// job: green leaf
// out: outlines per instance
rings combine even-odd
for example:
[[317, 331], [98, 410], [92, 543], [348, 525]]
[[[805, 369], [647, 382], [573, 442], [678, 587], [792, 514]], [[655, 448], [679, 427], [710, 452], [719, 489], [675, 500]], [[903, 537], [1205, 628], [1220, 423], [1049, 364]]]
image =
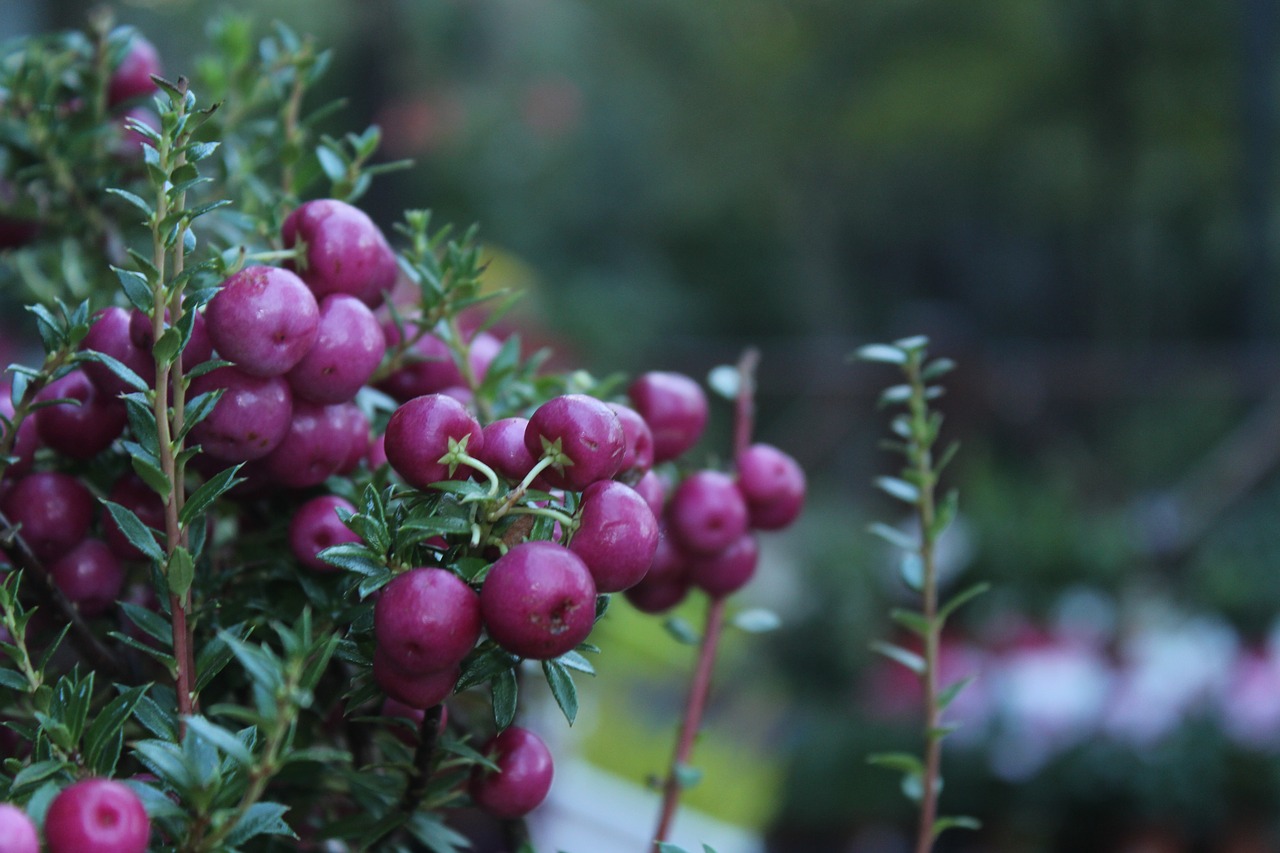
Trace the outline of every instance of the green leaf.
[[914, 538], [899, 529], [881, 522], [875, 522], [868, 527], [869, 532], [888, 543], [903, 550], [910, 551], [917, 549], [918, 545]]
[[919, 554], [914, 552], [910, 552], [903, 555], [899, 564], [899, 574], [905, 584], [911, 589], [920, 593], [924, 587], [924, 563]]
[[144, 695], [150, 685], [141, 685], [126, 690], [105, 706], [97, 715], [84, 736], [84, 758], [86, 765], [98, 775], [109, 776], [113, 774], [121, 752], [123, 727]]
[[318, 555], [321, 560], [336, 567], [363, 575], [374, 575], [386, 571], [385, 559], [372, 551], [365, 545], [357, 543], [347, 543], [323, 549]]
[[906, 352], [922, 351], [928, 346], [929, 338], [923, 335], [918, 335], [899, 339], [893, 342], [894, 346]]
[[326, 146], [317, 146], [315, 152], [322, 169], [331, 182], [336, 183], [343, 181], [346, 177], [347, 167], [341, 156]]
[[913, 390], [911, 386], [903, 384], [887, 387], [879, 396], [877, 404], [878, 408], [885, 408], [889, 406], [905, 403], [911, 399], [913, 394]]
[[105, 353], [94, 350], [84, 350], [80, 356], [82, 360], [97, 362], [102, 364], [129, 386], [138, 391], [145, 392], [149, 389], [148, 384], [134, 371], [116, 358]]
[[15, 775], [9, 793], [11, 797], [20, 789], [34, 788], [47, 779], [70, 767], [67, 763], [61, 760], [47, 760], [33, 763], [25, 767]]
[[713, 368], [707, 376], [707, 385], [720, 396], [729, 401], [736, 400], [741, 383], [739, 372], [736, 367], [729, 365], [720, 365]]
[[172, 631], [170, 623], [157, 613], [147, 608], [129, 602], [121, 601], [119, 605], [126, 617], [145, 633], [156, 641], [168, 646], [172, 644]]
[[949, 358], [938, 358], [926, 365], [921, 374], [921, 378], [926, 382], [936, 379], [955, 369], [957, 364]]
[[695, 767], [682, 763], [678, 763], [674, 768], [674, 774], [676, 782], [680, 789], [687, 790], [697, 786], [702, 780], [705, 774], [700, 768]]
[[180, 524], [185, 527], [198, 517], [223, 494], [245, 479], [235, 477], [242, 465], [238, 464], [233, 467], [222, 470], [206, 481], [189, 496], [179, 516]]
[[773, 611], [766, 608], [752, 608], [741, 612], [732, 618], [731, 624], [740, 629], [749, 633], [766, 633], [779, 629], [782, 624], [780, 617]]
[[907, 361], [906, 353], [897, 347], [883, 344], [869, 344], [858, 348], [854, 353], [854, 357], [859, 360], [898, 365], [905, 365]]
[[492, 680], [492, 692], [493, 708], [495, 723], [499, 731], [506, 729], [514, 720], [517, 709], [518, 695], [518, 682], [513, 669], [507, 669], [496, 674]]
[[918, 756], [903, 752], [889, 752], [868, 755], [866, 760], [868, 764], [898, 771], [904, 773], [910, 773], [923, 774], [924, 770], [923, 762]]
[[890, 616], [895, 622], [922, 637], [929, 632], [929, 623], [925, 616], [915, 611], [896, 608], [891, 611]]
[[555, 660], [543, 660], [542, 665], [543, 671], [552, 694], [570, 726], [574, 723], [578, 710], [578, 700], [576, 686], [573, 681], [569, 669]]
[[462, 672], [455, 687], [455, 692], [460, 692], [470, 687], [490, 680], [503, 671], [509, 671], [518, 663], [519, 658], [496, 646], [478, 652], [473, 652], [464, 663]]
[[876, 486], [889, 495], [903, 502], [913, 506], [920, 501], [920, 491], [916, 486], [901, 479], [892, 477], [878, 477], [874, 482]]
[[595, 668], [587, 658], [578, 652], [572, 650], [565, 653], [556, 659], [560, 664], [569, 669], [578, 671], [593, 676], [596, 674]]
[[947, 493], [937, 506], [934, 519], [930, 529], [930, 538], [936, 541], [953, 521], [958, 511], [958, 492], [953, 489]]
[[899, 663], [918, 674], [924, 674], [926, 667], [925, 659], [920, 655], [896, 645], [882, 641], [876, 641], [871, 644], [871, 649]]
[[699, 635], [686, 619], [676, 616], [670, 616], [664, 622], [664, 627], [669, 634], [680, 643], [687, 645], [698, 645], [701, 639]]
[[195, 570], [194, 561], [189, 551], [184, 546], [175, 548], [168, 561], [166, 574], [169, 589], [172, 594], [181, 598], [189, 591], [194, 581]]
[[940, 620], [945, 620], [960, 607], [991, 589], [991, 584], [987, 582], [980, 582], [956, 594], [939, 609], [938, 616]]
[[965, 816], [940, 816], [934, 822], [933, 835], [935, 839], [944, 831], [948, 829], [954, 829], [980, 830], [982, 826], [981, 822], [973, 817]]
[[122, 199], [136, 208], [143, 213], [145, 217], [144, 222], [149, 221], [154, 214], [154, 210], [150, 204], [135, 194], [119, 188], [107, 188], [106, 192]]
[[963, 689], [975, 680], [975, 676], [970, 676], [961, 679], [953, 683], [942, 690], [937, 698], [936, 703], [939, 712], [943, 711], [950, 705]]
[[126, 296], [134, 307], [150, 316], [154, 308], [154, 298], [146, 276], [138, 272], [112, 266], [112, 270], [116, 275]]
[[103, 499], [103, 503], [118, 527], [132, 545], [149, 558], [158, 562], [163, 562], [166, 556], [157, 541], [155, 535], [138, 517], [133, 511], [119, 504]]
[[234, 656], [232, 649], [220, 635], [214, 637], [202, 646], [196, 660], [196, 690], [201, 691], [221, 672]]
[[144, 696], [140, 700], [134, 710], [134, 716], [144, 727], [158, 738], [167, 741], [176, 741], [177, 733], [175, 720], [171, 712], [167, 710], [149, 696]]
[[21, 692], [26, 692], [29, 686], [27, 679], [20, 673], [14, 670], [6, 669], [0, 669], [0, 686]]
[[252, 767], [254, 760], [252, 753], [234, 733], [211, 722], [202, 716], [194, 715], [185, 718], [188, 730], [204, 738], [243, 767], [248, 768]]

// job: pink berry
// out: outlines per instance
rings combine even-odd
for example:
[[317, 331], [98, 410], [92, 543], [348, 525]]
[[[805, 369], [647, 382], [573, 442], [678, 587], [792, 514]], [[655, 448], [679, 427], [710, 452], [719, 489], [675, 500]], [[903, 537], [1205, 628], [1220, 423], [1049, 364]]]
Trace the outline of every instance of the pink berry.
[[[379, 384], [380, 388], [397, 399], [404, 400], [423, 395], [442, 392], [447, 388], [465, 385], [465, 381], [453, 358], [449, 345], [436, 335], [427, 332], [415, 342], [408, 361]], [[468, 361], [474, 380], [482, 382], [490, 365], [503, 343], [488, 332], [480, 332], [469, 341]], [[390, 323], [384, 326], [389, 346], [399, 338], [398, 330]]]
[[272, 482], [290, 488], [305, 488], [319, 484], [336, 472], [346, 459], [350, 448], [351, 434], [345, 409], [342, 405], [324, 405], [297, 400], [294, 404], [288, 429], [278, 445], [261, 460], [264, 471]]
[[613, 402], [605, 404], [618, 416], [623, 429], [626, 445], [626, 449], [618, 477], [628, 482], [632, 482], [643, 476], [651, 469], [654, 459], [653, 434], [647, 423], [633, 408]]
[[39, 841], [35, 825], [22, 809], [10, 803], [1, 803], [0, 808], [0, 853], [39, 853], [40, 849]]
[[515, 483], [520, 483], [533, 467], [535, 462], [524, 443], [524, 437], [529, 421], [521, 417], [510, 417], [494, 421], [484, 426], [483, 431], [484, 440], [481, 454], [472, 454], [492, 468], [501, 476]]
[[754, 534], [747, 532], [723, 550], [711, 555], [701, 555], [690, 557], [688, 561], [689, 578], [692, 583], [713, 597], [721, 597], [736, 591], [747, 584], [755, 573], [758, 560], [758, 546]]
[[235, 462], [259, 459], [274, 450], [289, 430], [292, 412], [292, 399], [287, 383], [280, 377], [265, 378], [252, 376], [234, 367], [222, 367], [193, 379], [189, 392], [189, 398], [221, 388], [226, 389], [211, 413], [190, 431], [191, 443], [200, 445], [207, 455], [224, 461]]
[[87, 616], [99, 615], [111, 609], [118, 598], [123, 587], [125, 576], [119, 562], [105, 542], [97, 539], [86, 539], [49, 566], [49, 571], [60, 590]]
[[[137, 346], [131, 335], [131, 313], [125, 309], [113, 306], [97, 312], [88, 332], [81, 344], [81, 349], [105, 353], [123, 363], [149, 384], [153, 384], [155, 376], [155, 363], [150, 349]], [[137, 389], [128, 385], [106, 366], [97, 362], [84, 362], [83, 369], [100, 393], [109, 399]]]
[[512, 726], [497, 735], [480, 750], [499, 767], [496, 772], [479, 765], [473, 771], [468, 790], [473, 801], [486, 812], [501, 819], [514, 819], [526, 815], [542, 803], [549, 792], [553, 777], [553, 761], [549, 750], [539, 737], [527, 729]]
[[583, 559], [591, 573], [598, 593], [618, 592], [633, 586], [641, 580], [649, 570], [659, 539], [658, 522], [642, 496], [626, 484], [615, 481], [599, 481], [587, 487], [582, 494], [580, 524], [569, 545], [571, 551]]
[[589, 635], [594, 623], [596, 588], [589, 570], [581, 558], [563, 546], [547, 541], [531, 541], [517, 545], [493, 563], [481, 589], [480, 599], [482, 618], [491, 638], [504, 648], [522, 657], [537, 659], [555, 658], [573, 649]]
[[665, 502], [666, 488], [661, 477], [651, 469], [634, 484], [633, 488], [643, 497], [656, 518], [662, 518]]
[[[184, 371], [212, 359], [213, 345], [209, 335], [204, 314], [198, 311], [192, 321], [191, 333], [183, 353]], [[155, 340], [152, 318], [135, 308], [130, 315], [129, 333], [134, 345], [150, 354]], [[169, 315], [166, 310], [165, 317], [167, 329]]]
[[385, 353], [386, 347], [382, 329], [370, 308], [355, 297], [344, 294], [332, 294], [324, 298], [319, 307], [319, 322], [316, 341], [300, 362], [289, 371], [287, 378], [295, 396], [320, 403], [337, 403], [351, 400], [377, 368]]
[[[3, 472], [6, 479], [23, 475], [30, 471], [34, 461], [34, 454], [39, 442], [34, 418], [29, 416], [20, 423], [12, 445], [12, 453], [15, 459]], [[15, 412], [11, 397], [11, 385], [7, 383], [0, 383], [0, 414], [11, 420]], [[0, 424], [0, 434], [4, 434], [8, 428]]]
[[350, 442], [346, 458], [339, 467], [337, 473], [342, 474], [348, 474], [355, 470], [363, 459], [367, 458], [371, 448], [370, 422], [358, 406], [351, 404], [342, 406]]
[[295, 366], [309, 351], [316, 339], [319, 320], [319, 310], [314, 295], [295, 274], [285, 269], [252, 265], [228, 278], [206, 308], [205, 318], [210, 337], [219, 355], [235, 363], [244, 373], [265, 377], [282, 375]]
[[319, 552], [332, 546], [360, 541], [360, 537], [347, 527], [338, 514], [339, 508], [353, 514], [356, 508], [348, 501], [335, 495], [321, 495], [306, 502], [295, 511], [289, 527], [289, 539], [292, 552], [303, 565], [312, 570], [324, 573], [337, 571], [337, 569], [319, 558]]
[[124, 783], [108, 779], [88, 779], [65, 788], [52, 800], [45, 821], [45, 835], [49, 853], [144, 853], [147, 849], [150, 832], [150, 821], [138, 796]]
[[675, 545], [665, 530], [660, 537], [653, 561], [647, 574], [640, 582], [625, 591], [626, 598], [634, 606], [643, 612], [654, 614], [665, 612], [680, 603], [688, 594], [690, 587], [688, 559]]
[[401, 405], [392, 415], [386, 427], [384, 448], [389, 465], [409, 484], [420, 489], [428, 488], [431, 484], [449, 479], [464, 479], [472, 474], [470, 466], [460, 465], [452, 470], [449, 463], [439, 461], [449, 453], [451, 440], [456, 444], [465, 441], [466, 452], [472, 456], [481, 451], [484, 439], [480, 425], [461, 403], [450, 397], [439, 394], [431, 394], [412, 399]]
[[37, 558], [47, 564], [71, 550], [85, 538], [96, 509], [95, 502], [89, 490], [76, 478], [60, 472], [37, 472], [22, 478], [6, 493], [0, 503], [10, 523], [21, 526], [20, 534]]
[[461, 667], [457, 663], [440, 670], [427, 672], [410, 672], [397, 667], [380, 647], [374, 650], [373, 671], [374, 680], [390, 698], [416, 709], [426, 709], [442, 703], [452, 694], [461, 672]]
[[598, 399], [580, 394], [569, 394], [553, 398], [540, 406], [532, 415], [524, 439], [527, 450], [536, 460], [550, 454], [554, 461], [541, 475], [553, 487], [580, 491], [598, 480], [611, 479], [620, 469], [626, 449], [625, 436], [617, 415]]
[[784, 528], [793, 522], [802, 509], [806, 492], [806, 484], [804, 472], [792, 457], [775, 447], [765, 444], [753, 444], [737, 457], [738, 487], [747, 503], [750, 525], [755, 529], [774, 530]]
[[684, 550], [692, 554], [713, 554], [724, 549], [746, 532], [748, 519], [747, 507], [733, 479], [724, 473], [712, 470], [701, 470], [687, 477], [676, 489], [667, 508], [669, 526], [677, 544]]
[[122, 433], [128, 418], [124, 402], [102, 395], [83, 370], [75, 370], [44, 387], [37, 396], [37, 401], [48, 401], [56, 399], [70, 399], [79, 401], [79, 405], [63, 403], [41, 408], [34, 413], [37, 434], [43, 444], [72, 459], [87, 460], [108, 448]]
[[113, 106], [134, 98], [149, 95], [158, 88], [150, 76], [161, 74], [161, 66], [157, 50], [151, 42], [139, 35], [134, 35], [130, 41], [125, 53], [119, 64], [113, 71], [108, 81], [108, 105]]
[[370, 307], [377, 307], [395, 284], [398, 269], [394, 254], [381, 231], [363, 211], [339, 200], [322, 199], [304, 203], [287, 216], [282, 227], [284, 247], [299, 249], [299, 257], [289, 265], [296, 269], [318, 299], [336, 293], [351, 294]]
[[399, 575], [382, 589], [374, 611], [375, 634], [378, 644], [393, 665], [402, 670], [416, 673], [437, 671], [457, 665], [471, 650], [479, 638], [481, 627], [481, 600], [466, 583], [446, 569], [418, 568]]
[[708, 406], [705, 394], [696, 382], [683, 374], [656, 371], [642, 374], [628, 387], [628, 395], [636, 409], [649, 426], [653, 437], [654, 463], [675, 459], [696, 444], [705, 427], [708, 415]]

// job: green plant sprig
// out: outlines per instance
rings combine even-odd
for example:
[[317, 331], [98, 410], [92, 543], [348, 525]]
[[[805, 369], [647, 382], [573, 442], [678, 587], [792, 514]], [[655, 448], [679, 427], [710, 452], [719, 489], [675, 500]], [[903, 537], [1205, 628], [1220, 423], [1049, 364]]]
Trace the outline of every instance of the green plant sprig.
[[929, 853], [936, 839], [946, 828], [979, 828], [976, 820], [964, 816], [938, 816], [938, 800], [942, 785], [941, 768], [942, 740], [954, 729], [941, 720], [946, 709], [971, 679], [964, 679], [949, 685], [940, 685], [939, 652], [942, 631], [949, 616], [964, 603], [987, 589], [986, 583], [973, 586], [941, 603], [936, 556], [938, 541], [957, 515], [958, 493], [952, 489], [939, 500], [937, 494], [941, 474], [959, 447], [953, 443], [936, 455], [943, 417], [930, 403], [942, 395], [944, 389], [933, 383], [955, 367], [949, 359], [928, 360], [928, 339], [921, 336], [861, 347], [854, 355], [861, 360], [898, 366], [906, 381], [888, 387], [880, 396], [880, 406], [906, 409], [893, 417], [890, 427], [894, 437], [883, 445], [902, 456], [905, 463], [898, 477], [878, 477], [876, 486], [895, 500], [907, 505], [915, 516], [920, 532], [914, 537], [886, 523], [873, 524], [870, 531], [903, 552], [899, 572], [905, 584], [921, 597], [921, 610], [894, 609], [890, 618], [917, 637], [923, 648], [922, 653], [888, 642], [876, 642], [873, 649], [914, 672], [922, 683], [924, 695], [923, 757], [905, 753], [881, 753], [868, 756], [869, 763], [901, 772], [903, 792], [919, 806], [915, 853]]

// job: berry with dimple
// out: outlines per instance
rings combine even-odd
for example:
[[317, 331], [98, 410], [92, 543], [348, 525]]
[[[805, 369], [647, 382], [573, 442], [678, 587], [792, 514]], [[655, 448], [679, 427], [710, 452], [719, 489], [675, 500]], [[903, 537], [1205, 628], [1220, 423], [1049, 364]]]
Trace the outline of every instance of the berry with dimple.
[[91, 778], [74, 784], [62, 790], [53, 800], [46, 815], [44, 829], [49, 853], [144, 853], [147, 849], [150, 832], [150, 821], [138, 796], [124, 783], [109, 779]]
[[316, 339], [319, 321], [319, 310], [315, 297], [298, 276], [285, 269], [250, 265], [226, 280], [206, 308], [205, 318], [209, 334], [215, 348], [222, 357], [233, 362], [245, 373], [265, 377], [282, 375], [295, 366], [309, 351]]
[[[81, 349], [97, 351], [112, 357], [124, 364], [149, 385], [154, 384], [155, 372], [155, 362], [149, 348], [143, 348], [134, 342], [131, 332], [131, 313], [124, 308], [113, 306], [97, 312], [88, 332], [81, 343]], [[101, 394], [109, 398], [137, 390], [129, 385], [105, 365], [99, 362], [84, 362], [83, 370]]]
[[670, 529], [678, 545], [690, 554], [713, 554], [722, 550], [739, 538], [747, 530], [748, 516], [746, 504], [733, 479], [722, 472], [711, 470], [701, 470], [687, 477], [676, 489], [667, 507], [667, 516]]
[[662, 531], [653, 559], [647, 575], [638, 583], [625, 591], [626, 599], [640, 611], [652, 614], [662, 613], [676, 606], [687, 596], [691, 585], [689, 579], [688, 558], [673, 542], [668, 532]]
[[60, 590], [87, 616], [99, 615], [111, 609], [118, 598], [124, 585], [125, 573], [118, 560], [104, 541], [97, 539], [86, 539], [80, 543], [49, 566], [49, 571]]
[[296, 399], [288, 429], [278, 445], [261, 460], [264, 471], [273, 483], [291, 488], [304, 488], [320, 484], [337, 470], [347, 459], [351, 441], [351, 433], [344, 405], [323, 405]]
[[543, 659], [555, 658], [573, 649], [589, 635], [594, 623], [596, 589], [590, 571], [580, 557], [561, 545], [545, 541], [530, 541], [515, 546], [493, 563], [481, 589], [480, 600], [483, 620], [491, 638], [505, 649], [524, 658]]
[[134, 98], [151, 94], [158, 88], [151, 77], [162, 73], [158, 52], [152, 43], [139, 35], [133, 35], [121, 60], [109, 77], [107, 89], [108, 106], [113, 106]]
[[736, 591], [749, 582], [755, 572], [758, 560], [758, 545], [754, 534], [748, 531], [723, 550], [714, 554], [693, 556], [688, 559], [688, 577], [692, 584], [700, 588], [713, 597], [721, 597]]
[[759, 443], [750, 446], [736, 458], [738, 487], [747, 504], [750, 524], [755, 529], [774, 530], [784, 528], [793, 522], [802, 509], [806, 492], [805, 473], [791, 456], [771, 445]]
[[479, 750], [498, 766], [497, 772], [478, 764], [474, 769], [468, 788], [471, 798], [481, 809], [500, 819], [516, 819], [529, 813], [544, 801], [550, 789], [554, 775], [552, 756], [545, 744], [536, 734], [524, 728], [512, 726], [499, 733]]
[[355, 297], [345, 294], [333, 294], [325, 297], [319, 306], [319, 321], [315, 344], [288, 373], [287, 378], [295, 395], [319, 403], [337, 403], [351, 400], [377, 368], [386, 351], [385, 339], [380, 325], [370, 308]]
[[482, 452], [472, 454], [493, 469], [499, 475], [516, 483], [520, 483], [536, 463], [524, 443], [524, 437], [529, 421], [521, 417], [510, 417], [493, 421], [483, 427], [484, 442]]
[[282, 377], [255, 377], [233, 367], [221, 367], [192, 380], [187, 399], [222, 388], [226, 390], [209, 415], [190, 430], [190, 442], [201, 446], [208, 455], [224, 461], [236, 462], [262, 458], [272, 452], [290, 429], [292, 410], [292, 398], [287, 384]]
[[646, 474], [652, 467], [654, 460], [652, 431], [641, 415], [629, 406], [611, 402], [606, 404], [618, 417], [624, 432], [626, 448], [618, 477], [628, 482], [633, 482]]
[[[108, 500], [129, 509], [147, 526], [154, 530], [164, 530], [165, 524], [164, 503], [160, 496], [135, 474], [127, 473], [113, 484], [107, 496]], [[114, 554], [121, 559], [133, 560], [143, 558], [144, 554], [128, 540], [104, 505], [101, 513], [102, 529], [105, 542]]]
[[598, 481], [582, 492], [580, 523], [570, 542], [569, 549], [583, 559], [591, 573], [598, 593], [618, 592], [633, 586], [641, 580], [649, 570], [659, 539], [658, 522], [642, 496], [629, 486], [616, 481]]
[[339, 292], [354, 296], [371, 308], [380, 305], [395, 283], [398, 269], [394, 254], [380, 229], [363, 211], [339, 200], [322, 199], [305, 202], [287, 216], [281, 229], [285, 248], [297, 248], [299, 256], [287, 265], [297, 270], [318, 298]]
[[554, 463], [540, 475], [553, 487], [580, 491], [598, 480], [611, 479], [620, 469], [626, 450], [625, 435], [617, 415], [598, 399], [582, 394], [567, 394], [552, 399], [542, 404], [531, 416], [524, 440], [529, 453], [537, 459], [550, 454]]
[[457, 444], [465, 441], [466, 452], [473, 456], [481, 451], [484, 439], [480, 425], [461, 403], [450, 397], [439, 394], [429, 394], [404, 402], [392, 415], [385, 430], [384, 449], [388, 463], [405, 481], [419, 489], [427, 489], [431, 484], [448, 479], [465, 479], [471, 475], [472, 469], [464, 464], [454, 467], [440, 460], [450, 452], [450, 442]]
[[0, 803], [0, 853], [39, 853], [40, 847], [36, 828], [33, 822], [22, 809], [10, 803]]
[[92, 494], [80, 481], [70, 475], [58, 472], [35, 472], [24, 477], [5, 493], [0, 503], [9, 522], [21, 526], [20, 535], [38, 559], [46, 564], [68, 552], [86, 537], [96, 508]]
[[77, 400], [79, 404], [61, 403], [38, 409], [33, 415], [38, 436], [43, 444], [72, 459], [83, 460], [91, 458], [106, 449], [121, 435], [127, 421], [127, 412], [122, 401], [105, 396], [95, 386], [83, 370], [74, 370], [43, 388], [35, 399], [40, 402], [62, 399]]
[[471, 651], [479, 637], [481, 629], [481, 601], [467, 584], [449, 571], [433, 568], [417, 568], [399, 575], [382, 589], [374, 610], [374, 629], [378, 646], [387, 656], [390, 663], [407, 672], [418, 673], [442, 670], [457, 664]]
[[293, 554], [306, 567], [318, 572], [333, 572], [339, 569], [320, 559], [318, 554], [325, 549], [339, 544], [359, 542], [361, 538], [346, 526], [338, 514], [339, 509], [353, 514], [356, 508], [346, 499], [333, 495], [321, 495], [306, 502], [295, 511], [289, 527], [289, 541]]
[[654, 371], [640, 375], [629, 387], [627, 393], [636, 411], [642, 416], [652, 432], [654, 463], [674, 459], [696, 444], [707, 424], [708, 406], [705, 394], [694, 380], [682, 374], [670, 372]]
[[440, 704], [451, 695], [461, 673], [460, 664], [454, 664], [440, 670], [425, 672], [414, 672], [403, 670], [391, 660], [380, 646], [374, 653], [372, 670], [375, 681], [389, 697], [413, 708], [424, 709]]

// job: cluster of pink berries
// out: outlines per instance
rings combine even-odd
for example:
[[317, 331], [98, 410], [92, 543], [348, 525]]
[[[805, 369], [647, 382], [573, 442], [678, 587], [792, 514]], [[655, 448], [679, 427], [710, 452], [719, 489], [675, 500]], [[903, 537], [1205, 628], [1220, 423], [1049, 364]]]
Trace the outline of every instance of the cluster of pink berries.
[[[72, 784], [58, 793], [50, 804], [44, 820], [44, 834], [48, 853], [83, 853], [88, 850], [103, 853], [144, 853], [149, 848], [150, 820], [138, 796], [124, 783], [108, 779], [94, 778]], [[12, 804], [0, 804], [0, 852], [5, 853], [39, 853], [41, 848], [36, 827], [24, 811]]]

